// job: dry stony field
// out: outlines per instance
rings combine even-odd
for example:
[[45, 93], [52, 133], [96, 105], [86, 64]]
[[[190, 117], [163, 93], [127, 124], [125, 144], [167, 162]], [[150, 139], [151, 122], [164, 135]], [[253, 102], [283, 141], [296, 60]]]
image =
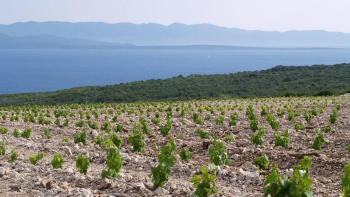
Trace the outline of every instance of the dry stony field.
[[151, 102], [120, 104], [82, 104], [39, 106], [8, 106], [0, 107], [0, 196], [238, 196], [335, 196], [350, 195], [350, 172], [346, 173], [346, 165], [350, 158], [350, 97], [340, 96], [335, 97], [268, 98], [252, 99], [207, 100], [168, 102]]

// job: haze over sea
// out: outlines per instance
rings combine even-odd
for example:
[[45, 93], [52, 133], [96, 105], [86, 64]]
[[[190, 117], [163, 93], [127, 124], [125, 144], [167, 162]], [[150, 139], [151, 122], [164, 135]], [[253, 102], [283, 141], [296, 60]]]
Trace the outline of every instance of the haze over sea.
[[73, 49], [25, 50], [19, 49], [7, 50], [0, 50], [0, 94], [28, 92], [50, 91], [81, 86], [115, 84], [140, 80], [164, 78], [180, 75], [186, 76], [192, 74], [215, 74], [257, 70], [271, 68], [277, 65], [294, 65], [333, 64], [350, 62], [350, 49], [262, 49], [254, 48], [246, 49], [242, 48], [236, 49], [217, 49], [211, 48], [209, 49], [109, 49], [104, 50], [100, 49]]

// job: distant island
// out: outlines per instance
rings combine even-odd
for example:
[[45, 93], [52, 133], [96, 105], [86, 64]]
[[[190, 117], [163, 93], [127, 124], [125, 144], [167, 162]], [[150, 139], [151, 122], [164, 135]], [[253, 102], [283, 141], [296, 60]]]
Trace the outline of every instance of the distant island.
[[242, 47], [289, 47], [293, 48], [297, 47], [346, 48], [350, 48], [350, 33], [345, 33], [321, 31], [317, 30], [313, 31], [289, 31], [285, 32], [269, 31], [247, 30], [222, 27], [209, 24], [203, 24], [187, 25], [179, 23], [168, 25], [152, 24], [154, 23], [144, 24], [121, 23], [111, 24], [97, 22], [82, 22], [78, 23], [62, 22], [22, 22], [8, 25], [0, 25], [0, 48], [101, 48], [111, 48], [139, 46], [171, 46], [204, 45], [218, 45]]

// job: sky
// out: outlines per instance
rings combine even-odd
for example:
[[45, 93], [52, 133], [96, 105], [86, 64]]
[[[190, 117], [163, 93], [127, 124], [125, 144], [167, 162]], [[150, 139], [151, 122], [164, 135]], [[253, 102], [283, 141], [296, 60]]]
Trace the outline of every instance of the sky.
[[222, 26], [249, 29], [284, 31], [293, 30], [324, 30], [350, 33], [350, 0], [0, 0], [0, 23], [4, 24], [8, 24], [16, 22], [35, 21], [68, 21], [72, 22], [93, 21], [112, 23], [124, 22], [141, 23], [152, 23], [169, 24], [178, 22], [188, 24], [208, 23]]

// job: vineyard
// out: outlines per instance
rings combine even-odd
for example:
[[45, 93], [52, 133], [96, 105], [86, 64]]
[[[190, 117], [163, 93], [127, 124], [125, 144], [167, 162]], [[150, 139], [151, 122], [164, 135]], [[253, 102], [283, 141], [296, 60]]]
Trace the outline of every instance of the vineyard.
[[350, 167], [347, 163], [350, 157], [350, 97], [344, 96], [335, 97], [298, 97], [246, 99], [195, 100], [191, 101], [87, 104], [32, 105], [4, 106], [0, 107], [0, 196], [163, 196], [269, 196], [273, 197], [340, 196], [350, 196]]

